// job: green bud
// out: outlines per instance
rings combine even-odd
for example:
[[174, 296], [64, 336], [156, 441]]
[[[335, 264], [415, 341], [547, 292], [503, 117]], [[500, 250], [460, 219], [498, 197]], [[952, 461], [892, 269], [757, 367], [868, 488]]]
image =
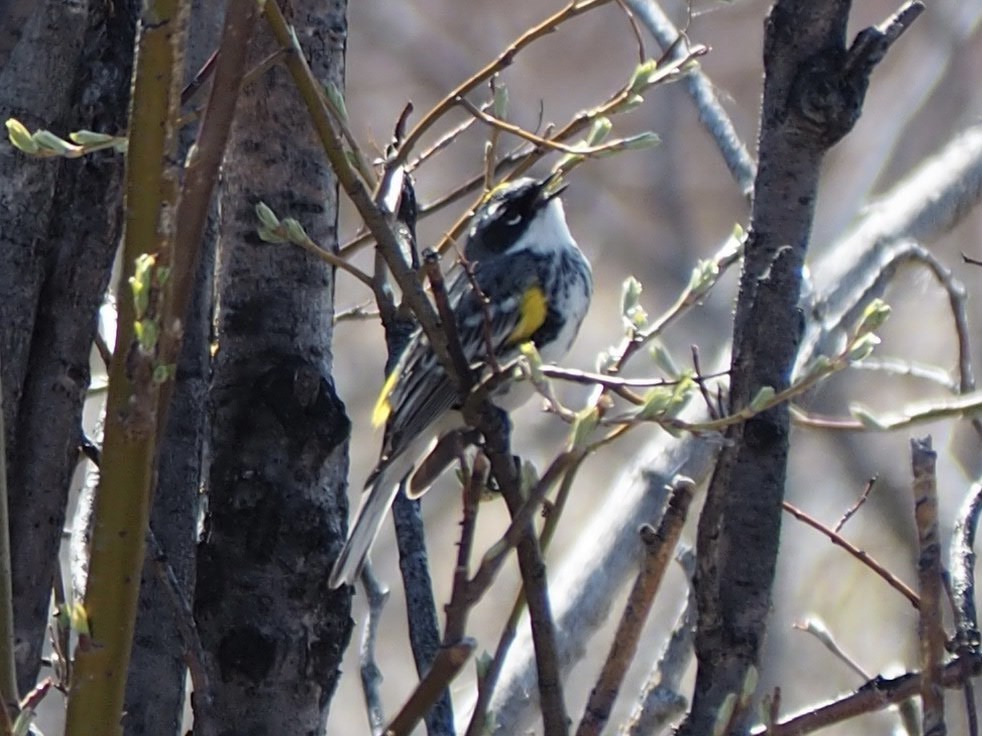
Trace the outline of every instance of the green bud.
[[880, 344], [880, 339], [874, 334], [868, 333], [862, 335], [851, 344], [847, 351], [846, 358], [850, 363], [860, 361], [868, 357], [874, 350], [876, 345]]
[[152, 380], [157, 385], [161, 385], [174, 379], [176, 375], [176, 364], [161, 364], [154, 365]]
[[42, 129], [35, 132], [33, 136], [34, 140], [40, 148], [61, 156], [69, 158], [76, 158], [80, 156], [84, 153], [84, 149], [80, 146], [75, 145], [47, 130]]
[[642, 284], [632, 276], [624, 281], [622, 287], [621, 314], [629, 336], [634, 335], [637, 330], [644, 327], [647, 323], [648, 315], [639, 302], [642, 291]]
[[661, 144], [661, 139], [656, 133], [648, 131], [621, 140], [620, 145], [623, 149], [630, 150], [643, 150], [655, 147]]
[[90, 628], [87, 613], [81, 600], [75, 602], [67, 606], [70, 623], [72, 630], [81, 635], [90, 635]]
[[134, 333], [142, 351], [146, 353], [152, 353], [155, 351], [159, 335], [158, 325], [155, 321], [148, 319], [143, 319], [134, 323]]
[[573, 425], [571, 435], [571, 449], [580, 449], [586, 446], [587, 442], [599, 423], [599, 410], [594, 406], [585, 409], [577, 413]]
[[559, 160], [556, 166], [557, 169], [566, 172], [583, 161], [585, 157], [581, 154], [569, 153], [565, 153]]
[[806, 368], [802, 374], [802, 379], [813, 378], [831, 372], [834, 367], [832, 360], [827, 355], [818, 355]]
[[701, 259], [697, 263], [690, 277], [688, 289], [691, 293], [698, 298], [708, 292], [716, 282], [719, 277], [720, 272], [718, 263], [714, 260]]
[[82, 129], [68, 134], [71, 141], [81, 146], [85, 146], [102, 145], [110, 143], [114, 141], [115, 137], [111, 135]]
[[344, 99], [340, 90], [337, 86], [330, 82], [326, 82], [323, 86], [325, 94], [330, 105], [341, 121], [347, 121], [348, 115]]
[[637, 108], [644, 102], [644, 98], [639, 94], [631, 94], [629, 97], [617, 106], [617, 112], [628, 112]]
[[656, 366], [667, 376], [674, 379], [679, 377], [681, 374], [670, 353], [660, 340], [656, 340], [652, 342], [649, 352]]
[[755, 413], [763, 411], [771, 405], [776, 395], [775, 389], [770, 386], [763, 386], [756, 393], [750, 403], [749, 408]]
[[615, 363], [614, 357], [610, 351], [601, 351], [596, 355], [595, 368], [596, 372], [601, 373], [606, 373]]
[[690, 374], [686, 374], [675, 384], [670, 403], [666, 408], [664, 414], [665, 416], [674, 418], [683, 410], [690, 400], [696, 387], [696, 383]]
[[129, 280], [133, 297], [136, 317], [141, 320], [148, 310], [151, 290], [153, 283], [153, 270], [156, 263], [156, 256], [144, 253], [137, 257], [135, 261], [134, 274]]
[[285, 218], [282, 222], [288, 240], [293, 243], [298, 244], [306, 243], [309, 239], [305, 231], [299, 222], [293, 218]]
[[650, 420], [662, 416], [672, 401], [673, 389], [667, 386], [659, 386], [649, 390], [644, 399], [644, 403], [636, 415], [639, 420]]
[[18, 120], [14, 118], [9, 118], [6, 122], [6, 126], [8, 133], [8, 137], [12, 145], [19, 150], [27, 154], [33, 155], [38, 153], [39, 147], [26, 127]]
[[586, 137], [586, 142], [591, 146], [596, 146], [602, 143], [610, 133], [613, 127], [611, 121], [606, 117], [598, 117], [593, 123]]
[[878, 298], [871, 301], [864, 310], [856, 331], [856, 336], [863, 336], [876, 331], [886, 322], [890, 315], [891, 309], [889, 305], [881, 299]]
[[547, 381], [541, 370], [543, 363], [541, 356], [534, 344], [530, 340], [519, 345], [519, 352], [526, 360], [529, 367], [529, 371], [533, 382], [538, 383]]
[[275, 229], [280, 226], [280, 222], [277, 216], [268, 205], [261, 201], [255, 205], [255, 212], [261, 224], [265, 227], [271, 229]]
[[659, 69], [657, 60], [652, 59], [648, 59], [636, 67], [628, 84], [628, 88], [631, 93], [637, 94], [644, 91], [647, 87], [651, 85]]

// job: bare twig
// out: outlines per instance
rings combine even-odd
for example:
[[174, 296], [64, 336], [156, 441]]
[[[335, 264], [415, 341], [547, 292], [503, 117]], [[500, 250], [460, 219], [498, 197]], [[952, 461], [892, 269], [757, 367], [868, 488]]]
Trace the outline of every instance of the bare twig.
[[385, 724], [384, 710], [382, 706], [380, 690], [382, 676], [375, 659], [375, 651], [379, 626], [382, 612], [389, 595], [389, 590], [378, 581], [369, 559], [362, 569], [361, 581], [366, 594], [368, 606], [368, 615], [363, 630], [359, 653], [360, 671], [362, 686], [371, 733], [375, 736], [380, 735]]
[[[955, 651], [963, 661], [979, 652], [980, 638], [975, 602], [975, 559], [974, 544], [979, 516], [982, 511], [982, 483], [976, 482], [973, 486], [960, 508], [952, 537], [950, 553], [950, 581], [956, 632], [955, 639]], [[972, 681], [966, 676], [964, 686], [969, 736], [978, 736], [979, 730]]]
[[385, 262], [402, 291], [404, 300], [410, 306], [440, 361], [447, 369], [452, 381], [456, 379], [448, 352], [446, 334], [438, 328], [436, 314], [415, 274], [406, 262], [391, 214], [385, 213], [376, 203], [362, 172], [363, 166], [353, 167], [349, 161], [350, 150], [346, 149], [342, 132], [338, 130], [336, 114], [330, 111], [326, 97], [308, 65], [292, 30], [288, 25], [277, 2], [264, 3], [264, 13], [278, 42], [283, 46], [295, 50], [286, 59], [287, 66], [308, 109], [315, 129], [338, 180], [358, 210], [360, 216], [378, 244], [378, 254]]
[[457, 328], [457, 322], [446, 291], [438, 253], [433, 250], [427, 250], [423, 255], [423, 266], [425, 274], [431, 285], [433, 297], [436, 304], [441, 329], [445, 332], [449, 354], [456, 374], [460, 383], [460, 391], [464, 394], [470, 391], [473, 381], [472, 374], [467, 360], [464, 355]]
[[918, 362], [886, 357], [869, 356], [861, 361], [857, 361], [851, 365], [851, 369], [858, 370], [873, 371], [896, 376], [915, 378], [933, 383], [953, 393], [958, 393], [960, 381], [954, 379], [948, 371], [933, 365]]
[[555, 31], [562, 23], [605, 4], [611, 0], [574, 0], [566, 6], [541, 22], [528, 29], [497, 57], [451, 91], [420, 120], [408, 134], [396, 153], [386, 164], [390, 167], [395, 167], [403, 163], [424, 134], [440, 118], [456, 105], [458, 100], [488, 80], [498, 72], [510, 65], [518, 53], [535, 41]]
[[199, 635], [191, 604], [183, 591], [183, 587], [152, 529], [147, 529], [147, 545], [157, 578], [161, 583], [175, 614], [174, 619], [177, 624], [185, 652], [184, 657], [192, 683], [196, 732], [200, 725], [202, 736], [216, 736], [219, 732], [213, 713], [212, 704], [214, 693], [211, 684], [214, 680], [210, 656], [205, 650]]
[[[408, 497], [408, 489], [402, 488], [392, 503], [392, 518], [396, 528], [396, 539], [399, 556], [399, 566], [406, 598], [405, 606], [410, 644], [418, 676], [422, 678], [432, 665], [440, 650], [440, 621], [431, 578], [425, 540], [420, 500]], [[440, 695], [424, 717], [429, 736], [448, 736], [453, 734], [453, 711], [449, 688]]]
[[683, 713], [687, 705], [687, 698], [681, 694], [682, 680], [692, 656], [693, 640], [696, 616], [694, 591], [690, 583], [695, 565], [695, 553], [687, 548], [681, 552], [677, 558], [685, 573], [689, 591], [684, 607], [680, 613], [664, 650], [643, 689], [638, 702], [629, 720], [621, 730], [622, 736], [641, 736], [660, 732]]
[[950, 572], [952, 593], [955, 605], [956, 649], [959, 654], [977, 653], [982, 639], [979, 632], [975, 601], [975, 567], [976, 557], [974, 546], [979, 517], [982, 512], [982, 483], [976, 482], [965, 499], [958, 514], [952, 537], [950, 557]]
[[678, 478], [673, 484], [668, 506], [657, 531], [646, 525], [641, 527], [641, 539], [645, 548], [642, 565], [629, 596], [607, 657], [586, 705], [576, 736], [598, 736], [608, 722], [612, 708], [628, 668], [634, 658], [643, 627], [646, 622], [666, 569], [677, 544], [695, 489], [694, 483], [689, 478]]
[[917, 594], [908, 586], [864, 551], [854, 546], [834, 531], [785, 500], [782, 505], [785, 510], [797, 519], [810, 526], [823, 534], [832, 542], [846, 551], [879, 576], [891, 586], [909, 600], [915, 609], [919, 608], [920, 600]]
[[[459, 98], [458, 103], [468, 111], [471, 115], [495, 130], [509, 133], [544, 149], [586, 158], [596, 156], [600, 156], [624, 149], [627, 143], [624, 139], [619, 139], [595, 146], [569, 145], [558, 140], [543, 137], [514, 124], [510, 123], [482, 110], [464, 98]], [[489, 174], [493, 173], [493, 165], [485, 170]], [[486, 175], [485, 182], [486, 188], [490, 177]]]
[[[751, 730], [752, 736], [801, 736], [851, 719], [863, 714], [878, 711], [900, 703], [919, 694], [921, 673], [915, 670], [895, 678], [876, 677], [854, 692], [824, 705], [818, 706], [769, 727], [762, 727]], [[961, 688], [967, 678], [977, 677], [982, 671], [982, 659], [974, 656], [966, 660], [960, 657], [945, 665], [942, 670], [940, 682], [946, 688]]]
[[407, 736], [425, 715], [436, 700], [446, 689], [448, 685], [457, 675], [467, 662], [476, 647], [476, 643], [473, 639], [465, 638], [448, 647], [441, 648], [430, 670], [418, 685], [407, 702], [383, 732], [389, 736]]
[[866, 672], [861, 666], [840, 647], [823, 621], [814, 616], [809, 616], [803, 621], [794, 623], [792, 628], [813, 635], [823, 646], [850, 669], [857, 674], [865, 681], [871, 679], [871, 675]]
[[469, 569], [479, 503], [490, 469], [487, 458], [480, 451], [476, 456], [472, 465], [470, 475], [465, 484], [463, 496], [463, 512], [461, 524], [461, 533], [450, 601], [446, 608], [446, 622], [444, 636], [444, 646], [450, 645], [464, 638], [468, 613], [474, 602], [469, 596]]
[[862, 492], [856, 502], [847, 510], [836, 524], [834, 528], [835, 533], [839, 533], [852, 516], [863, 506], [868, 499], [877, 481], [877, 476], [874, 476], [867, 481]]
[[[485, 733], [488, 708], [497, 682], [505, 662], [505, 658], [515, 638], [521, 617], [525, 610], [524, 587], [517, 595], [498, 641], [494, 655], [479, 681], [476, 703], [465, 736], [474, 736]], [[585, 454], [567, 467], [555, 502], [548, 516], [540, 537], [540, 546], [544, 553], [551, 541], [572, 486], [572, 481], [586, 456]], [[538, 483], [539, 491], [544, 494], [543, 486], [556, 462]], [[475, 584], [480, 578], [481, 570], [473, 576]]]
[[[555, 624], [553, 619], [546, 580], [546, 568], [531, 519], [523, 525], [523, 533], [517, 547], [517, 555], [530, 617], [538, 680], [538, 689], [545, 736], [562, 736], [568, 732], [569, 722], [564, 699], [557, 647]], [[502, 412], [484, 401], [475, 424], [485, 436], [485, 451], [490, 461], [493, 474], [514, 522], [518, 520], [527, 507], [522, 496], [514, 460], [509, 450], [507, 419]], [[469, 413], [465, 407], [465, 417]]]
[[849, 51], [845, 69], [845, 75], [867, 79], [873, 67], [880, 63], [893, 43], [904, 33], [925, 9], [924, 3], [919, 0], [909, 0], [892, 15], [876, 26], [866, 28], [859, 33]]
[[[683, 82], [696, 107], [700, 121], [709, 133], [719, 149], [728, 168], [744, 195], [750, 196], [756, 174], [756, 164], [739, 137], [731, 120], [717, 99], [712, 82], [700, 69], [694, 67], [684, 78]], [[663, 49], [670, 50], [670, 59], [684, 55], [688, 42], [678, 43], [682, 36], [655, 0], [623, 0], [625, 4], [647, 29]]]
[[944, 718], [944, 692], [940, 681], [946, 640], [942, 619], [942, 597], [943, 593], [940, 543], [939, 539], [936, 464], [937, 456], [932, 447], [931, 437], [927, 436], [921, 439], [911, 439], [911, 449], [915, 522], [918, 533], [919, 553], [917, 566], [920, 598], [918, 631], [920, 643], [921, 683], [921, 696], [923, 712], [923, 732], [925, 736], [943, 736], [947, 731]]

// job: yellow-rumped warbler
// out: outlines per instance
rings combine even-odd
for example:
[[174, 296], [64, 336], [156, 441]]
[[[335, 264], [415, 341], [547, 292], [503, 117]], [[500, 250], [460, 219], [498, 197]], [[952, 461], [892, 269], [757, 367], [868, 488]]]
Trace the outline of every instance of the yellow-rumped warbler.
[[[463, 255], [473, 275], [459, 267], [447, 290], [464, 356], [475, 370], [487, 365], [489, 348], [500, 366], [517, 357], [519, 345], [531, 340], [545, 361], [559, 360], [568, 352], [589, 306], [592, 293], [592, 270], [567, 227], [556, 174], [539, 181], [526, 178], [494, 188], [478, 208], [469, 230]], [[354, 583], [401, 483], [434, 440], [464, 425], [458, 395], [422, 330], [417, 329], [385, 382], [373, 413], [373, 425], [386, 424], [380, 461], [370, 475], [350, 535], [332, 570], [330, 586]], [[505, 410], [515, 408], [531, 396], [532, 390], [500, 390], [493, 395], [494, 404]]]

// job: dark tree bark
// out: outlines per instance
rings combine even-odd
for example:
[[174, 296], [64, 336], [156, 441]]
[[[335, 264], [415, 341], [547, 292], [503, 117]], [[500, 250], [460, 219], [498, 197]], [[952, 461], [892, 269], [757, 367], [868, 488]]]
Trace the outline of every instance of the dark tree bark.
[[[121, 224], [118, 205], [122, 157], [109, 152], [72, 161], [32, 159], [5, 146], [0, 157], [5, 204], [0, 249], [0, 291], [6, 295], [0, 308], [0, 347], [4, 352], [4, 404], [7, 414], [14, 595], [19, 689], [24, 693], [37, 680], [52, 583], [65, 516], [68, 486], [77, 458], [82, 404], [89, 382], [89, 354]], [[84, 128], [116, 133], [124, 130], [132, 62], [135, 3], [116, 2], [112, 12], [103, 4], [48, 2], [35, 10], [2, 75], [0, 112], [22, 118], [29, 127], [44, 126], [60, 132]]]
[[[858, 42], [847, 51], [845, 32], [851, 3], [847, 0], [777, 0], [766, 21], [764, 49], [765, 84], [758, 145], [758, 165], [750, 229], [735, 319], [731, 375], [730, 411], [740, 411], [765, 385], [780, 391], [788, 386], [804, 322], [798, 307], [802, 268], [808, 245], [822, 160], [826, 151], [852, 128], [860, 113], [870, 73], [889, 43], [872, 53]], [[747, 690], [748, 672], [758, 666], [769, 610], [779, 542], [789, 440], [789, 415], [786, 403], [733, 427], [719, 457], [699, 524], [696, 587], [699, 610], [696, 650], [699, 665], [692, 709], [680, 732], [691, 736], [715, 732], [728, 724], [717, 724], [724, 701], [735, 694], [740, 700], [725, 732], [742, 733], [749, 702]]]
[[[336, 248], [337, 187], [291, 80], [283, 67], [273, 67], [243, 91], [224, 168], [217, 275], [219, 350], [215, 358], [210, 400], [211, 421], [207, 527], [199, 549], [195, 613], [203, 644], [216, 661], [214, 716], [227, 735], [320, 734], [325, 728], [328, 705], [339, 676], [339, 662], [351, 632], [350, 589], [329, 590], [329, 570], [344, 537], [349, 422], [331, 378], [333, 270], [295, 246], [265, 244], [258, 239], [254, 206], [262, 200], [284, 216], [296, 216], [321, 247]], [[342, 88], [346, 33], [345, 2], [292, 2], [293, 20], [317, 78]], [[267, 29], [260, 23], [254, 49], [257, 61], [275, 49]]]

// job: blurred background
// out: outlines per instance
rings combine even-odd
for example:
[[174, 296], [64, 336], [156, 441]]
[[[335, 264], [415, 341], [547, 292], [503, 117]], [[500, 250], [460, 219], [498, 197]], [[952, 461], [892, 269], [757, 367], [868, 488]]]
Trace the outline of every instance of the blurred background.
[[[596, 291], [591, 311], [566, 366], [592, 370], [597, 353], [620, 341], [620, 284], [631, 274], [643, 282], [643, 306], [654, 317], [671, 305], [698, 260], [712, 255], [735, 227], [748, 224], [748, 205], [701, 125], [682, 84], [650, 90], [643, 107], [615, 118], [615, 136], [653, 130], [663, 142], [655, 149], [587, 162], [575, 170], [564, 198], [571, 228], [594, 267]], [[874, 195], [885, 191], [982, 113], [979, 0], [935, 0], [876, 71], [859, 125], [827, 156], [811, 248], [813, 260], [846, 231]], [[782, 714], [854, 690], [863, 680], [791, 624], [812, 614], [823, 619], [843, 648], [870, 674], [899, 672], [917, 665], [916, 615], [909, 603], [845, 553], [790, 517], [786, 517], [761, 690], [781, 686]], [[461, 81], [486, 64], [526, 29], [561, 7], [560, 3], [360, 0], [350, 4], [346, 100], [353, 129], [367, 151], [383, 149], [406, 102], [416, 106], [410, 125]], [[869, 478], [878, 477], [871, 499], [842, 533], [913, 586], [916, 542], [909, 477], [909, 432], [846, 435], [797, 428], [793, 435], [788, 499], [831, 526], [857, 498]], [[638, 60], [637, 41], [621, 8], [612, 4], [571, 21], [518, 56], [500, 78], [509, 90], [511, 121], [533, 129], [539, 119], [559, 125], [606, 98], [627, 81]], [[761, 41], [768, 1], [662, 3], [693, 42], [711, 47], [701, 64], [745, 143], [753, 152], [762, 82]], [[383, 378], [384, 342], [375, 321], [345, 321], [336, 330], [334, 359], [338, 386], [354, 424], [350, 497], [354, 508], [364, 479], [376, 460], [381, 436], [370, 428], [370, 410]], [[894, 309], [877, 354], [955, 367], [956, 352], [946, 296], [923, 268], [901, 272], [885, 297]], [[659, 437], [652, 427], [590, 458], [582, 471], [547, 562], [554, 571], [572, 545], [595, 544], [578, 532], [618, 488], [620, 476], [640, 447]], [[387, 524], [373, 554], [377, 573], [393, 590], [384, 615], [379, 655], [386, 712], [395, 713], [417, 681], [409, 649], [391, 525]], [[688, 366], [691, 345], [698, 345], [706, 368], [719, 364], [728, 343], [737, 274], [731, 273], [705, 302], [668, 331], [664, 342], [681, 365]], [[836, 377], [813, 397], [812, 409], [843, 416], [854, 399], [885, 411], [944, 391], [918, 380], [864, 373]], [[423, 500], [438, 601], [447, 601], [460, 511], [454, 480], [448, 474]], [[485, 130], [479, 124], [415, 173], [420, 202], [430, 202], [481, 170]], [[931, 433], [940, 452], [941, 511], [945, 536], [970, 481], [979, 453], [979, 438], [968, 436], [957, 453], [948, 452], [959, 429], [948, 423], [920, 427], [915, 436]], [[657, 603], [640, 656], [622, 693], [614, 723], [626, 715], [685, 597], [683, 576], [673, 568]], [[982, 258], [982, 215], [976, 211], [942, 241], [924, 244], [968, 287], [971, 327], [977, 326], [982, 270], [961, 263], [960, 252]], [[516, 416], [515, 448], [541, 469], [561, 447], [569, 429], [534, 400]], [[469, 621], [480, 650], [492, 650], [517, 589], [517, 571], [510, 564]], [[329, 734], [367, 732], [354, 641], [339, 692], [332, 705]], [[610, 639], [600, 635], [566, 687], [570, 713], [577, 720]], [[826, 734], [892, 734], [899, 720], [890, 712], [863, 717]], [[866, 0], [855, 5], [849, 35], [897, 10], [898, 0]], [[420, 244], [436, 244], [470, 199], [419, 223]], [[480, 535], [486, 548], [503, 529], [504, 504], [489, 501], [480, 508]], [[338, 311], [361, 304], [370, 297], [358, 283], [339, 274]], [[948, 692], [950, 732], [964, 731], [964, 708], [958, 693]], [[342, 244], [358, 233], [358, 217], [347, 207], [341, 217]], [[561, 386], [564, 402], [578, 409], [587, 392], [583, 387]], [[472, 665], [454, 686], [458, 704], [473, 683]], [[468, 115], [457, 110], [425, 142]], [[649, 376], [657, 370], [641, 356], [633, 368]], [[695, 508], [683, 538], [694, 545]], [[359, 592], [354, 616], [364, 622], [364, 596]], [[659, 57], [659, 47], [644, 33], [648, 56]], [[502, 151], [517, 142], [503, 136]]]

